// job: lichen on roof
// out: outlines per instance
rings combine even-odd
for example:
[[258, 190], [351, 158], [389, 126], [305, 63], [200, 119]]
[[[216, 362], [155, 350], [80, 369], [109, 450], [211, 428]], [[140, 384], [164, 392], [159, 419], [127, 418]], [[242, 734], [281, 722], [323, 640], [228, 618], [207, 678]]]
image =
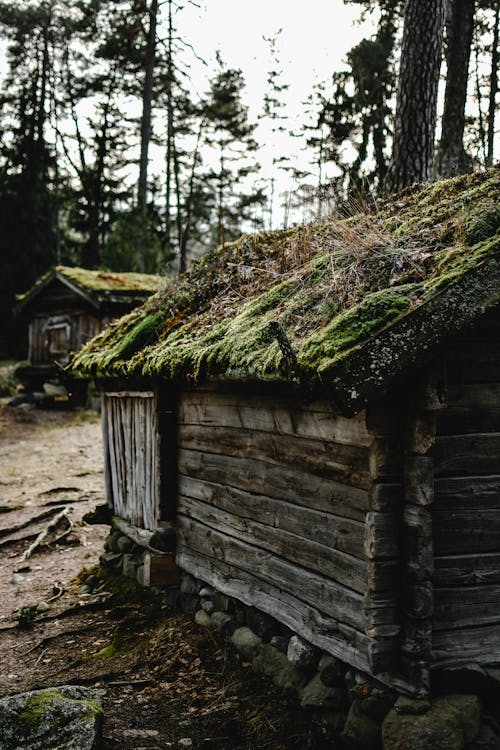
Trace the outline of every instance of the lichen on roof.
[[149, 293], [157, 292], [164, 284], [164, 278], [156, 275], [130, 272], [114, 272], [103, 270], [92, 270], [76, 267], [58, 265], [40, 277], [27, 292], [17, 295], [17, 300], [21, 306], [39, 294], [51, 280], [59, 275], [76, 284], [83, 289], [91, 293], [101, 294], [122, 292], [131, 294], [136, 293], [144, 297]]
[[[80, 351], [70, 366], [73, 373], [82, 376], [158, 376], [192, 382], [218, 378], [289, 380], [300, 376], [314, 385], [334, 377], [337, 367], [346, 373], [351, 356], [375, 337], [480, 266], [489, 257], [500, 252], [500, 168], [408, 190], [381, 203], [375, 210], [365, 211], [346, 219], [335, 219], [274, 232], [243, 236], [240, 240], [218, 248], [195, 263], [181, 279], [168, 279], [165, 289], [153, 296], [142, 306], [109, 327]], [[294, 372], [288, 352], [292, 351], [300, 372]]]
[[90, 290], [102, 291], [106, 290], [115, 291], [145, 291], [156, 292], [162, 284], [162, 278], [156, 275], [131, 272], [114, 272], [103, 270], [90, 270], [77, 267], [71, 267], [58, 265], [55, 270], [62, 275], [83, 287]]

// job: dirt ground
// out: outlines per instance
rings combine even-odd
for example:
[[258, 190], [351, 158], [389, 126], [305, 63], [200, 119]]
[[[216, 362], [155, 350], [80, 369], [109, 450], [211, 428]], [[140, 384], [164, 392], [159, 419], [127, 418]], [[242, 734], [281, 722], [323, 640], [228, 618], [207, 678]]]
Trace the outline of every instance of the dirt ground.
[[[80, 684], [102, 688], [105, 714], [103, 750], [137, 750], [141, 748], [211, 748], [226, 749], [295, 748], [302, 750], [340, 747], [325, 727], [311, 723], [311, 716], [269, 683], [254, 674], [247, 663], [238, 664], [223, 639], [195, 626], [190, 620], [141, 588], [95, 569], [108, 527], [87, 524], [82, 517], [104, 501], [99, 415], [91, 412], [29, 410], [0, 406], [0, 695], [66, 684]], [[25, 552], [54, 519], [59, 521], [28, 557]], [[90, 574], [91, 593], [80, 590]]]

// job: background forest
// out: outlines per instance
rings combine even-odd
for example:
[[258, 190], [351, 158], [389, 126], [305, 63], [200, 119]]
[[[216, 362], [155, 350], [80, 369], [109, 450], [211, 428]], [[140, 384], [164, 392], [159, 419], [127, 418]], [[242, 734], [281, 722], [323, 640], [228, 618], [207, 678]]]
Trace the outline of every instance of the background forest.
[[[394, 136], [396, 102], [401, 100], [402, 67], [399, 96], [396, 92], [405, 13], [412, 4], [396, 0], [351, 0], [362, 15], [372, 14], [377, 30], [350, 50], [342, 69], [319, 81], [303, 104], [303, 122], [290, 133], [296, 140], [296, 154], [282, 146], [291, 128], [284, 96], [291, 85], [280, 55], [280, 30], [266, 39], [270, 63], [258, 121], [267, 123], [267, 153], [272, 152], [272, 173], [264, 173], [259, 164], [264, 144], [257, 139], [257, 125], [249, 116], [243, 74], [217, 54], [215, 67], [207, 67], [207, 86], [200, 92], [190, 84], [190, 60], [200, 62], [197, 50], [178, 31], [180, 16], [195, 0], [18, 0], [0, 3], [0, 30], [6, 53], [6, 72], [0, 94], [0, 211], [2, 215], [0, 305], [4, 325], [0, 340], [0, 355], [21, 355], [12, 314], [15, 296], [55, 263], [123, 271], [134, 270], [161, 274], [182, 272], [192, 258], [247, 231], [266, 230], [372, 204], [386, 190], [400, 188], [416, 179], [448, 176], [495, 162], [495, 115], [498, 87], [499, 0], [425, 0], [444, 11], [444, 23], [437, 24], [436, 60], [441, 71], [441, 95], [439, 101], [436, 144], [431, 153], [431, 171], [401, 173], [405, 153], [416, 151]], [[161, 154], [162, 170], [151, 170], [151, 150]]]

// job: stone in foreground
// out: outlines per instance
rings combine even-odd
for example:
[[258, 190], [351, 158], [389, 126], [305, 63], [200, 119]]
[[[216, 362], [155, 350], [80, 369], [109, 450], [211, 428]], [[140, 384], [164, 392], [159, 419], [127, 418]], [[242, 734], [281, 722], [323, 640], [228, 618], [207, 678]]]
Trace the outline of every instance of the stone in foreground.
[[0, 699], [0, 747], [5, 750], [99, 750], [101, 745], [103, 710], [99, 698], [101, 692], [78, 686], [63, 686], [59, 687], [27, 692]]

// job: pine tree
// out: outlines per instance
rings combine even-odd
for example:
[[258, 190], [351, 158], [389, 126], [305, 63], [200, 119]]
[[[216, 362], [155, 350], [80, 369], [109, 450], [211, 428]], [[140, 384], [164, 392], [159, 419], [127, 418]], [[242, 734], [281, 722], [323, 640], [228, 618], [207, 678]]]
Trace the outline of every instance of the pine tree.
[[403, 38], [399, 74], [392, 157], [386, 180], [386, 187], [391, 190], [397, 190], [414, 183], [431, 179], [433, 166], [437, 95], [442, 53], [443, 32], [445, 17], [445, 0], [407, 0], [405, 10]]
[[467, 155], [464, 146], [465, 115], [469, 66], [474, 26], [475, 0], [450, 0], [446, 23], [446, 61], [447, 67], [445, 97], [441, 128], [441, 136], [438, 154], [438, 174], [443, 177], [452, 176], [466, 171], [470, 164], [470, 159]]

